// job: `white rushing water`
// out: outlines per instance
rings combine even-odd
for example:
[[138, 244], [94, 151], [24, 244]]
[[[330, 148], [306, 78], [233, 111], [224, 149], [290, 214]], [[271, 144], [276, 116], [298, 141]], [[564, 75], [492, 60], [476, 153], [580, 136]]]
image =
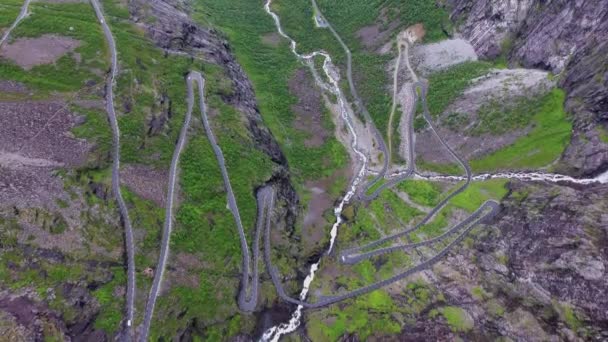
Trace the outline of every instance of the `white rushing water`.
[[[368, 159], [357, 147], [357, 136], [349, 116], [349, 112], [347, 102], [339, 87], [338, 73], [329, 55], [321, 51], [316, 51], [312, 53], [304, 55], [299, 54], [296, 49], [296, 42], [286, 34], [282, 30], [279, 17], [270, 9], [271, 0], [267, 0], [264, 8], [269, 15], [272, 16], [279, 34], [290, 41], [291, 51], [297, 58], [303, 61], [312, 67], [314, 57], [319, 56], [324, 57], [323, 70], [330, 83], [329, 85], [316, 77], [315, 78], [318, 85], [336, 95], [339, 105], [341, 115], [353, 137], [351, 147], [360, 160], [361, 167], [349, 190], [340, 202], [338, 206], [334, 208], [334, 213], [336, 220], [330, 232], [330, 244], [327, 253], [330, 253], [334, 245], [335, 240], [337, 236], [338, 228], [343, 221], [341, 215], [344, 205], [353, 197], [356, 192], [357, 187], [364, 178]], [[289, 321], [270, 328], [262, 334], [261, 341], [268, 341], [277, 342], [282, 335], [290, 333], [294, 331], [300, 326], [303, 306], [299, 305], [292, 315]], [[300, 300], [305, 300], [312, 282], [318, 269], [319, 261], [311, 266], [308, 276], [304, 279], [302, 290], [299, 296]]]
[[[595, 183], [599, 183], [603, 184], [608, 183], [608, 171], [594, 178], [574, 178], [570, 176], [550, 173], [524, 172], [510, 172], [491, 174], [490, 173], [480, 174], [473, 177], [472, 180], [480, 181], [490, 179], [516, 179], [524, 181], [542, 181], [554, 183], [563, 182], [586, 185]], [[433, 175], [431, 176], [416, 174], [414, 179], [445, 181], [459, 181], [467, 179], [462, 176]]]

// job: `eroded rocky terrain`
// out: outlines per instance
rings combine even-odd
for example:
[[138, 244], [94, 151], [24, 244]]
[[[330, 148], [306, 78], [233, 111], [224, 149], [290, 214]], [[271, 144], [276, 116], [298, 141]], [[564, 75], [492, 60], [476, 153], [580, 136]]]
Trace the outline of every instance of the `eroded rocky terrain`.
[[565, 106], [574, 116], [575, 133], [564, 157], [565, 164], [563, 169], [579, 175], [596, 174], [606, 169], [607, 144], [597, 138], [597, 128], [605, 129], [608, 110], [605, 90], [608, 83], [605, 68], [608, 42], [605, 38], [608, 28], [607, 24], [608, 4], [604, 1], [561, 1], [545, 2], [532, 0], [507, 2], [486, 0], [475, 1], [461, 0], [450, 1], [452, 8], [451, 18], [463, 21], [461, 30], [465, 37], [469, 39], [480, 56], [491, 58], [504, 54], [510, 63], [547, 70], [559, 76], [559, 83], [566, 91], [569, 96]]

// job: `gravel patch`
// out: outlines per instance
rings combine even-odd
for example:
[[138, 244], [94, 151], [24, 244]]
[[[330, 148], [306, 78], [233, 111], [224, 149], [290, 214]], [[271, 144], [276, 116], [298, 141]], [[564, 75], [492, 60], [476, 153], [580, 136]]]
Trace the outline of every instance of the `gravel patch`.
[[161, 170], [155, 169], [149, 166], [141, 165], [126, 165], [121, 169], [120, 174], [121, 183], [125, 185], [139, 196], [145, 199], [152, 201], [160, 207], [165, 207], [166, 203], [166, 191], [168, 179], [168, 172], [165, 170]]
[[476, 61], [478, 58], [472, 45], [466, 40], [457, 38], [458, 39], [450, 39], [434, 43], [414, 46], [412, 50], [412, 61], [418, 71], [422, 75], [426, 75], [434, 71], [441, 70], [453, 65], [468, 61]]
[[4, 44], [0, 50], [0, 57], [8, 59], [26, 70], [29, 70], [38, 65], [50, 64], [55, 62], [64, 55], [80, 46], [81, 42], [77, 40], [67, 37], [63, 37], [52, 35], [45, 35], [35, 38], [21, 38], [17, 39], [10, 44]]
[[274, 32], [270, 33], [269, 33], [262, 36], [262, 42], [267, 45], [274, 47], [277, 47], [280, 43], [282, 39], [282, 38], [278, 33]]
[[0, 80], [0, 93], [11, 93], [26, 94], [30, 91], [29, 90], [24, 84], [18, 82], [6, 80]]
[[27, 158], [45, 159], [68, 166], [76, 166], [83, 165], [87, 160], [87, 156], [92, 146], [84, 140], [73, 137], [70, 130], [78, 124], [78, 118], [69, 111], [63, 101], [30, 101], [28, 102], [0, 102], [0, 151], [17, 154]]
[[64, 192], [63, 187], [63, 183], [60, 179], [53, 177], [51, 168], [34, 168], [12, 169], [0, 165], [0, 208], [7, 208], [12, 206], [21, 207], [39, 207], [49, 203], [54, 203], [56, 197], [61, 196]]
[[316, 87], [312, 78], [306, 69], [299, 69], [289, 81], [289, 86], [290, 92], [298, 98], [298, 101], [292, 108], [296, 115], [294, 122], [294, 127], [309, 134], [309, 137], [304, 141], [305, 147], [318, 147], [322, 145], [330, 134], [322, 125], [322, 112], [323, 110], [322, 97], [320, 90]]

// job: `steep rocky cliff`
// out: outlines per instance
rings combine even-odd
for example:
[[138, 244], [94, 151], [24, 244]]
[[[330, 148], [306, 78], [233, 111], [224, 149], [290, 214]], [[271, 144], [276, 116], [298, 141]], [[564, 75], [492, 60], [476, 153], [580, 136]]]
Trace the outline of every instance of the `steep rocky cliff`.
[[[225, 98], [227, 102], [239, 109], [246, 117], [249, 122], [249, 128], [257, 146], [271, 157], [274, 162], [281, 164], [286, 164], [286, 160], [277, 143], [263, 123], [257, 106], [252, 86], [242, 69], [235, 59], [227, 42], [215, 30], [198, 25], [186, 14], [187, 8], [179, 0], [163, 1], [144, 1], [139, 0], [130, 2], [130, 9], [133, 21], [145, 27], [148, 34], [158, 46], [171, 52], [201, 55], [208, 61], [223, 67], [233, 86], [233, 93]], [[144, 20], [151, 17], [153, 20]]]
[[137, 0], [130, 2], [130, 10], [133, 21], [144, 27], [150, 38], [160, 47], [171, 53], [189, 54], [193, 56], [202, 57], [207, 61], [221, 66], [232, 83], [232, 92], [224, 97], [224, 101], [239, 110], [248, 121], [248, 128], [257, 148], [267, 154], [276, 163], [280, 165], [271, 181], [276, 185], [281, 200], [286, 204], [282, 215], [287, 228], [293, 229], [298, 202], [298, 197], [290, 183], [287, 161], [279, 146], [267, 127], [263, 124], [251, 83], [231, 52], [227, 41], [214, 29], [201, 26], [196, 23], [190, 18], [188, 4], [179, 0], [157, 1], [149, 1]]
[[577, 175], [593, 175], [608, 169], [608, 143], [599, 137], [608, 125], [608, 95], [605, 91], [608, 83], [608, 1], [604, 0], [561, 0], [553, 1], [531, 0], [449, 0], [452, 19], [459, 24], [459, 31], [471, 41], [477, 53], [482, 57], [490, 59], [505, 56], [512, 65], [548, 70], [557, 75], [560, 87], [564, 88], [568, 95], [566, 107], [573, 116], [575, 132], [569, 147], [563, 156], [561, 170]]

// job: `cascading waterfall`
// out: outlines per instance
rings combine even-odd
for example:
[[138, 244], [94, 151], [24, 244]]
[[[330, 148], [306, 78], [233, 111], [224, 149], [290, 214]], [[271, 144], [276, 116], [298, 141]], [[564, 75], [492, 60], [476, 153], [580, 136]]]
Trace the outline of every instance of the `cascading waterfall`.
[[[338, 73], [329, 55], [321, 51], [316, 51], [306, 55], [299, 54], [296, 49], [296, 42], [286, 34], [282, 30], [279, 17], [270, 9], [271, 0], [267, 0], [264, 7], [266, 11], [274, 20], [278, 33], [283, 37], [289, 40], [292, 53], [299, 59], [312, 66], [312, 62], [315, 56], [320, 56], [324, 59], [323, 70], [330, 83], [329, 85], [324, 83], [319, 78], [315, 78], [319, 86], [333, 93], [337, 97], [341, 115], [353, 137], [351, 147], [360, 160], [361, 167], [349, 190], [340, 202], [334, 209], [334, 214], [337, 220], [332, 227], [330, 234], [330, 244], [327, 253], [330, 253], [334, 245], [337, 234], [338, 228], [343, 221], [341, 215], [344, 206], [355, 194], [358, 186], [365, 176], [368, 159], [357, 147], [358, 142], [358, 138], [350, 118], [346, 100], [339, 87]], [[298, 306], [287, 323], [282, 323], [267, 330], [262, 336], [261, 340], [276, 342], [282, 335], [290, 333], [296, 330], [300, 326], [303, 306]], [[299, 297], [301, 301], [305, 300], [318, 267], [319, 262], [312, 264], [309, 273], [303, 283], [303, 287]]]

